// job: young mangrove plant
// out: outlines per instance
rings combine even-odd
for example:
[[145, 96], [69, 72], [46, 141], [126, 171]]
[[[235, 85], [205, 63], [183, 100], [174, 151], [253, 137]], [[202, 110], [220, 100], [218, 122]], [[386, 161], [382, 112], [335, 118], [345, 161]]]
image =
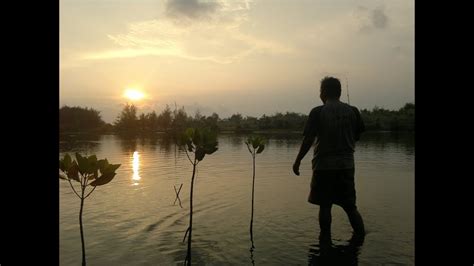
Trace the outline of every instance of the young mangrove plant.
[[253, 162], [253, 167], [252, 188], [252, 200], [251, 211], [250, 230], [250, 234], [252, 246], [250, 250], [253, 251], [254, 247], [253, 236], [253, 228], [254, 206], [254, 196], [255, 174], [255, 164], [256, 154], [260, 153], [264, 150], [265, 146], [265, 140], [262, 138], [258, 136], [253, 136], [255, 137], [249, 137], [245, 143], [246, 144], [249, 151], [252, 156]]
[[[209, 129], [188, 128], [178, 139], [178, 145], [184, 149], [189, 160], [193, 167], [190, 190], [190, 204], [189, 225], [182, 242], [188, 237], [187, 254], [185, 260], [185, 265], [191, 265], [191, 247], [193, 223], [192, 224], [193, 212], [193, 192], [195, 176], [198, 163], [203, 160], [206, 154], [209, 155], [218, 150], [217, 134]], [[189, 154], [194, 153], [194, 158]]]
[[[96, 154], [88, 157], [84, 157], [77, 153], [75, 153], [76, 159], [74, 161], [68, 153], [59, 161], [60, 169], [59, 178], [68, 181], [73, 191], [80, 200], [79, 220], [82, 249], [82, 265], [85, 266], [86, 264], [85, 246], [83, 228], [82, 217], [84, 204], [84, 200], [94, 191], [97, 186], [105, 185], [111, 181], [116, 174], [115, 172], [120, 166], [120, 164], [110, 164], [107, 159], [97, 160]], [[77, 181], [80, 185], [80, 191], [78, 192], [71, 181]], [[91, 187], [88, 193], [86, 193], [86, 188]]]

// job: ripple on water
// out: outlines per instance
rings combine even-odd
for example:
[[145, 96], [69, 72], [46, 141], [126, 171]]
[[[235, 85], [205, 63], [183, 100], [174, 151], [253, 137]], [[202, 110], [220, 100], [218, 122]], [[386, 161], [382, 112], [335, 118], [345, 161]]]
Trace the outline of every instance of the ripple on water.
[[[249, 230], [251, 201], [252, 159], [243, 143], [244, 138], [236, 136], [221, 136], [219, 140], [219, 150], [214, 154], [206, 157], [198, 166], [194, 192], [193, 263], [207, 265], [252, 264], [252, 255], [256, 265], [307, 265], [310, 259], [321, 252], [318, 239], [319, 229], [317, 221], [318, 207], [307, 203], [311, 173], [310, 153], [302, 162], [300, 177], [292, 175], [291, 167], [300, 145], [299, 141], [289, 140], [271, 140], [263, 153], [257, 156], [255, 188], [254, 238], [255, 250], [251, 255]], [[92, 265], [176, 265], [183, 262], [186, 252], [186, 244], [182, 240], [188, 224], [190, 176], [192, 168], [184, 153], [162, 146], [158, 140], [156, 145], [124, 142], [113, 136], [104, 136], [93, 144], [80, 146], [81, 151], [95, 152], [99, 158], [107, 157], [110, 162], [122, 164], [117, 175], [111, 183], [98, 189], [86, 200], [84, 212], [84, 225], [88, 262]], [[356, 154], [356, 183], [359, 209], [364, 218], [369, 233], [356, 258], [361, 265], [401, 264], [414, 265], [414, 226], [413, 195], [414, 149], [408, 144], [385, 138], [379, 142], [375, 139], [365, 140], [358, 144]], [[71, 191], [68, 183], [62, 182], [60, 186], [60, 265], [80, 265], [80, 242], [78, 221], [79, 201]], [[344, 254], [351, 232], [350, 224], [341, 208], [333, 207], [333, 246], [330, 254]], [[177, 203], [173, 205], [176, 196], [173, 186], [183, 185], [180, 195], [183, 209]], [[72, 152], [75, 147], [63, 144], [61, 152]], [[133, 166], [133, 155], [137, 151], [140, 167]], [[140, 180], [133, 180], [134, 174], [139, 174]]]

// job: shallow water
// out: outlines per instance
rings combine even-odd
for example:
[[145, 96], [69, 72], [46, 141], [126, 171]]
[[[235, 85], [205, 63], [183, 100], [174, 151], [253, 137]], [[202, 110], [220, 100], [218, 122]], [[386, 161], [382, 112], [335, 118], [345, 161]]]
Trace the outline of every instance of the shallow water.
[[[368, 233], [363, 244], [355, 248], [347, 242], [351, 237], [351, 227], [341, 207], [333, 206], [332, 245], [323, 250], [319, 242], [318, 207], [307, 202], [311, 174], [310, 153], [302, 160], [300, 177], [292, 174], [291, 167], [300, 145], [300, 137], [271, 137], [264, 153], [257, 155], [255, 191], [254, 236], [255, 249], [251, 255], [249, 232], [252, 174], [252, 159], [244, 143], [244, 137], [235, 135], [220, 135], [218, 152], [204, 158], [198, 166], [194, 195], [193, 236], [193, 265], [306, 265], [310, 262], [335, 264], [344, 259], [354, 265], [414, 265], [414, 147], [412, 134], [395, 135], [387, 133], [365, 134], [355, 149], [357, 205], [364, 219]], [[125, 140], [111, 134], [83, 140], [71, 137], [60, 143], [60, 154], [77, 151], [88, 154], [96, 154], [98, 158], [106, 158], [112, 163], [122, 163], [113, 182], [96, 189], [86, 201], [83, 217], [88, 265], [178, 265], [183, 263], [186, 253], [186, 243], [181, 242], [188, 224], [189, 191], [192, 166], [184, 154], [165, 138]], [[60, 265], [81, 265], [81, 246], [78, 221], [79, 201], [65, 181], [60, 181]], [[180, 206], [173, 187], [182, 185]]]

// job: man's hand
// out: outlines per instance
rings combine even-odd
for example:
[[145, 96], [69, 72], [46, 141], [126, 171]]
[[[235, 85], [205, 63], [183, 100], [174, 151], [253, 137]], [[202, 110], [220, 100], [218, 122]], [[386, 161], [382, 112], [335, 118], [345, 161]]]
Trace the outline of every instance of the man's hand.
[[315, 136], [305, 136], [303, 139], [299, 152], [297, 156], [293, 165], [293, 172], [298, 176], [300, 175], [299, 168], [301, 161], [305, 156], [310, 149], [315, 139]]
[[293, 165], [293, 171], [295, 174], [295, 175], [299, 176], [300, 174], [299, 169], [300, 165], [300, 161], [295, 161]]

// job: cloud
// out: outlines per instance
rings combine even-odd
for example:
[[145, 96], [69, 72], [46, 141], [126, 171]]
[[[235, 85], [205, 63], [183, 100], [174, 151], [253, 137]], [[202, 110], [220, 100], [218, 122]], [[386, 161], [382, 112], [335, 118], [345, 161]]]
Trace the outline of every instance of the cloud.
[[[291, 48], [272, 40], [268, 40], [245, 33], [241, 30], [241, 26], [247, 22], [250, 5], [249, 0], [243, 1], [230, 0], [219, 2], [219, 11], [214, 13], [211, 18], [203, 20], [195, 20], [184, 25], [172, 19], [159, 19], [135, 22], [128, 25], [128, 32], [120, 34], [110, 34], [106, 36], [115, 44], [114, 48], [103, 51], [97, 51], [84, 54], [82, 58], [88, 60], [124, 58], [129, 58], [143, 56], [171, 56], [191, 60], [201, 60], [223, 64], [231, 63], [255, 53], [280, 54], [294, 52]], [[183, 13], [186, 18], [209, 15], [215, 6], [211, 7], [210, 2], [189, 1], [185, 3], [181, 0], [166, 2], [169, 6], [171, 2], [173, 7]], [[201, 12], [198, 16], [196, 12]]]
[[166, 9], [165, 13], [168, 17], [175, 18], [180, 18], [184, 17], [190, 19], [196, 19], [205, 18], [210, 16], [218, 10], [221, 6], [221, 4], [217, 2], [213, 2], [198, 0], [168, 0], [165, 7]]
[[382, 30], [387, 28], [389, 19], [384, 10], [383, 7], [379, 7], [372, 9], [363, 6], [359, 6], [355, 13], [359, 26], [359, 32], [370, 32], [375, 29]]
[[381, 8], [377, 8], [373, 10], [372, 10], [371, 14], [372, 18], [372, 22], [374, 27], [379, 29], [383, 29], [387, 27], [388, 18], [385, 14], [383, 9]]

